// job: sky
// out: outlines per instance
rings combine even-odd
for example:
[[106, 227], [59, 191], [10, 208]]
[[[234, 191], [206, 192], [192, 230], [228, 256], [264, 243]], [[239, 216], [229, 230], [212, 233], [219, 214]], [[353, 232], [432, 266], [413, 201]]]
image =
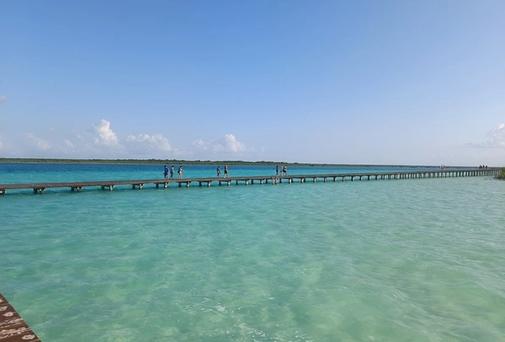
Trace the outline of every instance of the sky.
[[123, 158], [165, 158], [215, 160], [264, 160], [339, 163], [461, 165], [505, 165], [505, 1], [428, 1], [296, 1], [98, 1], [0, 0], [0, 157]]

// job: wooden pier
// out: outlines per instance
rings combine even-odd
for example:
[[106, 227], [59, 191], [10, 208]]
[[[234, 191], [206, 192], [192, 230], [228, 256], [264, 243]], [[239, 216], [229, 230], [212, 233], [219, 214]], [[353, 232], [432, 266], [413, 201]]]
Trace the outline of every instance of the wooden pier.
[[454, 168], [452, 169], [426, 170], [412, 171], [397, 171], [362, 173], [309, 174], [303, 175], [246, 176], [226, 177], [169, 178], [155, 179], [94, 181], [74, 182], [32, 183], [22, 183], [0, 184], [0, 195], [4, 195], [9, 190], [31, 190], [36, 194], [41, 194], [47, 189], [57, 189], [66, 188], [73, 192], [79, 192], [86, 188], [98, 188], [103, 190], [112, 191], [115, 187], [126, 186], [138, 190], [143, 189], [145, 185], [151, 185], [157, 188], [167, 189], [172, 185], [179, 187], [190, 187], [194, 185], [210, 187], [212, 185], [240, 185], [293, 183], [295, 182], [304, 183], [308, 181], [315, 182], [321, 181], [324, 182], [350, 181], [391, 180], [456, 177], [495, 176], [499, 173], [500, 168]]
[[23, 341], [40, 342], [40, 340], [34, 332], [30, 329], [26, 323], [11, 305], [7, 301], [0, 293], [0, 342], [19, 342]]

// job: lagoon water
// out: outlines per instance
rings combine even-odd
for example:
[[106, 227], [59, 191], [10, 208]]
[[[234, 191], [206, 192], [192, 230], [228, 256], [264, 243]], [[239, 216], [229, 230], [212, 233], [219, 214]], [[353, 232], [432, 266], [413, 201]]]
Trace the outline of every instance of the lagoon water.
[[[459, 178], [240, 186], [166, 190], [156, 189], [107, 191], [87, 190], [77, 194], [66, 191], [49, 191], [41, 196], [28, 192], [10, 193], [0, 199], [0, 289], [44, 341], [465, 341], [500, 341], [505, 335], [505, 183], [488, 177]], [[159, 176], [160, 166], [64, 165], [5, 165], [0, 165], [0, 183], [15, 182], [134, 178], [151, 178]], [[232, 167], [232, 174], [267, 174], [271, 168]], [[348, 168], [290, 169], [291, 173], [348, 172]], [[186, 176], [213, 174], [214, 167], [187, 168]]]

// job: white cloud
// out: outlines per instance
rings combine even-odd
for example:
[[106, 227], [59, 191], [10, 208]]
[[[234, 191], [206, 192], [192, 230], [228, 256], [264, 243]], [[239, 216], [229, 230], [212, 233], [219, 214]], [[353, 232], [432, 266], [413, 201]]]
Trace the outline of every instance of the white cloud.
[[501, 123], [494, 129], [488, 133], [488, 145], [491, 147], [505, 148], [505, 123]]
[[45, 140], [30, 133], [27, 133], [26, 136], [30, 143], [34, 146], [39, 150], [46, 151], [50, 149], [51, 147], [51, 145]]
[[99, 145], [116, 146], [120, 143], [116, 134], [111, 128], [111, 124], [109, 121], [102, 119], [99, 124], [95, 126], [95, 131], [97, 135], [95, 139], [95, 143]]
[[234, 134], [228, 133], [230, 134], [225, 134], [222, 138], [212, 141], [207, 141], [200, 139], [193, 142], [194, 147], [200, 150], [206, 151], [210, 151], [216, 153], [222, 152], [235, 153], [243, 152], [247, 149], [244, 144], [238, 140]]
[[167, 138], [160, 134], [154, 134], [152, 135], [144, 133], [143, 134], [131, 135], [127, 136], [126, 141], [130, 143], [136, 144], [139, 146], [148, 147], [146, 148], [162, 151], [169, 152], [174, 150], [170, 144]]
[[[194, 141], [192, 146], [174, 147], [165, 135], [158, 133], [143, 132], [139, 133], [123, 134], [112, 129], [113, 123], [107, 120], [103, 119], [83, 130], [66, 132], [61, 134], [55, 131], [41, 137], [32, 133], [24, 133], [24, 139], [20, 139], [16, 145], [16, 150], [8, 151], [12, 156], [28, 156], [78, 158], [152, 158], [169, 159], [174, 157], [207, 159], [212, 158], [227, 158], [231, 156], [242, 156], [242, 152], [249, 153], [254, 150], [248, 148], [232, 133], [226, 134], [217, 139], [205, 141], [201, 139]], [[4, 154], [8, 147], [1, 136], [0, 148]]]
[[210, 149], [211, 143], [207, 142], [202, 139], [198, 139], [193, 142], [193, 146], [201, 150], [206, 151]]
[[478, 143], [471, 143], [465, 144], [469, 147], [478, 148], [505, 148], [505, 123], [501, 123], [495, 128], [488, 132], [486, 141]]
[[240, 152], [244, 150], [245, 148], [244, 144], [239, 141], [238, 140], [233, 134], [226, 134], [224, 137], [225, 144], [225, 148], [230, 151], [233, 152]]
[[0, 97], [0, 104], [1, 104], [7, 101], [8, 97], [3, 95], [1, 96]]
[[65, 148], [66, 147], [72, 149], [76, 146], [75, 145], [72, 141], [68, 139], [64, 139]]
[[499, 123], [497, 127], [487, 132], [487, 140], [477, 143], [473, 142], [465, 144], [465, 146], [472, 148], [499, 149], [505, 148], [505, 123]]

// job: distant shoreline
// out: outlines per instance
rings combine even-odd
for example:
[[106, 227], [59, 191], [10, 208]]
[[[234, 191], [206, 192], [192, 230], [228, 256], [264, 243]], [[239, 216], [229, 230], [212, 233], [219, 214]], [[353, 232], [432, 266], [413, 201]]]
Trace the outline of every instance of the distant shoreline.
[[[396, 164], [349, 164], [327, 163], [288, 162], [278, 161], [252, 161], [230, 160], [219, 160], [215, 161], [209, 160], [187, 160], [165, 159], [74, 159], [52, 158], [0, 158], [0, 164], [6, 164], [10, 163], [21, 164], [37, 163], [44, 164], [104, 164], [135, 165], [148, 165], [171, 164], [196, 165], [220, 165], [224, 164], [233, 165], [259, 166], [266, 165], [268, 166], [281, 164], [291, 166], [331, 167], [354, 167], [352, 166], [364, 167], [440, 167], [436, 165], [418, 165]], [[449, 167], [469, 167], [467, 166], [446, 166]]]

